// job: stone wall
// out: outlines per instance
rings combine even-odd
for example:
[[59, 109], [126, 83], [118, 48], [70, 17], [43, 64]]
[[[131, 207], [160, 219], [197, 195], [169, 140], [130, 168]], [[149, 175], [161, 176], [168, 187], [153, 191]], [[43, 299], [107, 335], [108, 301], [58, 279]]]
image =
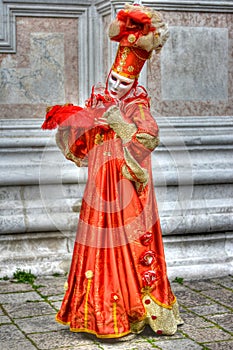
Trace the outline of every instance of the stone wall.
[[[79, 169], [62, 157], [54, 143], [54, 132], [43, 132], [40, 128], [47, 106], [69, 102], [80, 104], [87, 98], [94, 83], [105, 80], [114, 57], [116, 47], [107, 38], [106, 32], [110, 19], [123, 5], [123, 1], [65, 1], [59, 0], [30, 2], [18, 0], [10, 1], [0, 0], [0, 122], [1, 128], [0, 151], [0, 207], [1, 211], [0, 224], [0, 276], [11, 275], [16, 268], [30, 269], [35, 273], [42, 274], [67, 271], [69, 265], [78, 217], [78, 211], [86, 179], [86, 169]], [[170, 37], [159, 58], [153, 55], [143, 72], [141, 80], [146, 85], [151, 96], [152, 109], [161, 129], [161, 145], [153, 154], [153, 172], [163, 231], [169, 276], [190, 278], [220, 275], [232, 272], [232, 257], [233, 163], [232, 158], [233, 138], [233, 83], [233, 1], [168, 1], [142, 1], [146, 5], [155, 7], [162, 12], [170, 28]]]

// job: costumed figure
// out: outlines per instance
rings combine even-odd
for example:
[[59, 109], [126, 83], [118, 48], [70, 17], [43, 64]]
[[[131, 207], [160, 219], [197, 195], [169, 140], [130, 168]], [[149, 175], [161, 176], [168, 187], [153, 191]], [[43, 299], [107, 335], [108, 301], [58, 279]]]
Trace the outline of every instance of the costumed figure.
[[171, 335], [175, 333], [178, 325], [182, 323], [179, 313], [177, 301], [170, 287], [167, 275], [160, 224], [152, 178], [151, 163], [151, 153], [159, 143], [159, 134], [158, 127], [150, 111], [150, 100], [145, 89], [138, 85], [138, 77], [143, 66], [154, 50], [158, 53], [168, 37], [168, 29], [158, 12], [143, 6], [126, 4], [123, 10], [119, 11], [116, 18], [111, 24], [109, 30], [110, 39], [119, 42], [119, 47], [106, 84], [93, 87], [91, 95], [84, 108], [72, 105], [56, 106], [49, 108], [43, 128], [58, 128], [56, 136], [57, 144], [67, 159], [71, 160], [78, 166], [88, 166], [88, 178], [83, 197], [70, 271], [66, 285], [66, 292], [60, 309], [56, 317], [57, 321], [69, 326], [71, 331], [91, 333], [100, 338], [120, 338], [130, 334], [139, 334], [148, 324], [156, 334]]

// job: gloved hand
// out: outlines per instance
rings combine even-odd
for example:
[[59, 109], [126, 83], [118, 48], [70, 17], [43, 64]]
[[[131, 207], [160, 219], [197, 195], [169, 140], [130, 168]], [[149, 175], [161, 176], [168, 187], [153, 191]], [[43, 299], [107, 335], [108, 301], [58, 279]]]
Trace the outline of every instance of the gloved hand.
[[128, 123], [123, 119], [119, 109], [117, 106], [112, 106], [104, 113], [103, 117], [106, 118], [107, 122], [109, 125], [123, 141], [123, 143], [130, 141], [132, 137], [137, 130], [136, 125], [132, 123]]

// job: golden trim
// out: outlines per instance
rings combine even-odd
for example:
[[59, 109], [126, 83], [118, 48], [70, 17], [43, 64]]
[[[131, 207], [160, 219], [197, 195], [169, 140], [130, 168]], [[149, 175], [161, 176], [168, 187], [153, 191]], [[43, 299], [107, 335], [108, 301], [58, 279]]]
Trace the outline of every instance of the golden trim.
[[119, 334], [118, 326], [117, 325], [117, 303], [115, 302], [113, 302], [113, 312], [114, 328], [115, 334]]
[[112, 69], [112, 71], [116, 72], [116, 73], [121, 75], [122, 76], [132, 79], [137, 79], [139, 76], [139, 74], [135, 75], [133, 75], [122, 72], [117, 71], [117, 70], [118, 69], [114, 68], [114, 64], [111, 69]]
[[117, 334], [100, 335], [94, 331], [84, 328], [77, 329], [73, 328], [70, 328], [70, 331], [75, 332], [85, 332], [90, 334], [94, 334], [97, 338], [119, 338], [127, 335], [133, 332], [129, 331]]
[[70, 322], [65, 322], [59, 319], [58, 316], [58, 312], [55, 316], [55, 320], [59, 323], [63, 325], [70, 325]]
[[92, 281], [92, 278], [88, 279], [88, 281], [86, 295], [85, 303], [84, 308], [84, 324], [85, 328], [87, 328], [88, 322], [88, 298], [89, 294]]
[[[88, 329], [89, 328], [82, 328], [76, 329], [78, 328], [71, 328], [70, 326], [70, 331], [73, 332], [84, 332], [95, 335], [98, 338], [119, 338], [129, 334], [132, 333], [131, 330], [130, 330], [126, 332], [114, 334], [104, 335], [100, 335], [96, 332]], [[68, 326], [70, 325], [70, 322], [65, 322], [60, 320], [57, 316], [59, 314], [56, 314], [55, 319], [58, 323]]]
[[137, 105], [139, 106], [139, 108], [142, 120], [145, 120], [145, 116], [142, 104]]
[[159, 301], [150, 293], [148, 294], [144, 294], [144, 296], [149, 295], [150, 298], [158, 305], [163, 307], [167, 309], [172, 309], [173, 304], [176, 302], [176, 296], [173, 302], [172, 301], [171, 305], [167, 306], [169, 305], [164, 304]]

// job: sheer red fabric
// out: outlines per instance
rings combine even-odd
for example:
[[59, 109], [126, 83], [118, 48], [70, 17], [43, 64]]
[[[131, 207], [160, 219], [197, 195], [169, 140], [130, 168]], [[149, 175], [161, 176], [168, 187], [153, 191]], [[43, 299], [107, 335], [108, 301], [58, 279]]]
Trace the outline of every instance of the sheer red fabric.
[[[152, 178], [151, 165], [151, 153], [155, 146], [158, 135], [158, 126], [150, 113], [148, 97], [139, 89], [139, 94], [131, 94], [128, 99], [119, 103], [119, 108], [125, 122], [135, 124], [137, 130], [129, 142], [124, 144], [119, 136], [109, 127], [98, 125], [85, 130], [74, 127], [60, 128], [57, 135], [58, 144], [68, 158], [79, 164], [78, 160], [88, 158], [88, 179], [83, 197], [72, 261], [68, 278], [68, 287], [61, 306], [56, 318], [59, 322], [69, 325], [72, 331], [93, 333], [98, 337], [117, 338], [125, 335], [133, 331], [138, 332], [142, 330], [146, 322], [152, 325], [153, 329], [159, 334], [173, 334], [179, 322], [171, 313], [172, 325], [168, 331], [163, 313], [158, 307], [167, 312], [171, 312], [176, 299], [171, 290], [167, 276], [162, 237]], [[149, 309], [150, 303], [155, 305], [156, 315]], [[68, 148], [69, 156], [64, 152]], [[93, 108], [93, 112], [100, 113]]]

